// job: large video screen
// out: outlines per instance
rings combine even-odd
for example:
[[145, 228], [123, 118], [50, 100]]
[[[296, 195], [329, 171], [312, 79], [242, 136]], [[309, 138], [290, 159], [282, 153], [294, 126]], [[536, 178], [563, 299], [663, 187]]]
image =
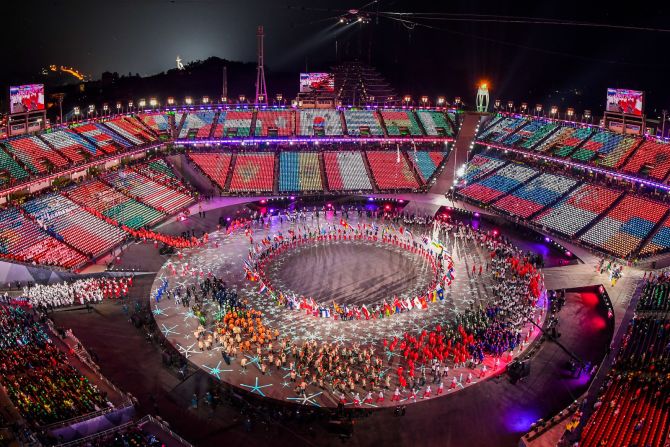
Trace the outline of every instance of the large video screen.
[[633, 90], [608, 88], [607, 93], [607, 100], [606, 111], [616, 113], [631, 114], [629, 115], [641, 116], [643, 112], [644, 96], [643, 92]]
[[300, 73], [300, 93], [321, 92], [334, 92], [335, 86], [333, 73]]
[[10, 89], [10, 113], [23, 113], [44, 110], [45, 106], [44, 95], [44, 84], [29, 84], [31, 85], [11, 86]]

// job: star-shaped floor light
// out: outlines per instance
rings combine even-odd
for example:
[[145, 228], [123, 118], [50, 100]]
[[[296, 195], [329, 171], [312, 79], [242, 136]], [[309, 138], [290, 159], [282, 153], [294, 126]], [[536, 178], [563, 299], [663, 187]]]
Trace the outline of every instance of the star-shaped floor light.
[[222, 361], [219, 361], [217, 365], [214, 367], [210, 367], [206, 365], [202, 365], [202, 367], [209, 371], [210, 374], [214, 376], [218, 379], [221, 379], [220, 374], [223, 372], [231, 372], [234, 370], [230, 369], [220, 369], [220, 368]]
[[314, 394], [309, 395], [305, 395], [298, 397], [287, 397], [286, 400], [292, 401], [298, 403], [302, 405], [310, 404], [316, 407], [322, 407], [314, 400], [324, 392], [321, 391]]
[[239, 385], [241, 386], [249, 389], [251, 393], [256, 393], [264, 397], [266, 397], [266, 396], [262, 390], [262, 388], [271, 387], [272, 385], [273, 384], [259, 385], [259, 380], [257, 376], [255, 379], [255, 385], [241, 384]]

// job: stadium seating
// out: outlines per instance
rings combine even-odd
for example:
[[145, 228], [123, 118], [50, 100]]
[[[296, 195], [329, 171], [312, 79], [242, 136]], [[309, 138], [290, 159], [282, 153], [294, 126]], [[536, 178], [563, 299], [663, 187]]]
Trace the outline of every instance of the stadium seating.
[[[367, 136], [369, 131], [369, 136], [384, 136], [384, 133], [377, 115], [375, 111], [371, 110], [359, 110], [345, 109], [344, 113], [348, 134], [352, 136]], [[367, 129], [364, 132], [363, 129]]]
[[664, 142], [648, 139], [641, 144], [623, 167], [624, 171], [650, 178], [659, 181], [664, 181], [670, 171], [670, 144]]
[[42, 174], [48, 172], [47, 168], [49, 163], [56, 168], [62, 168], [68, 165], [68, 161], [55, 151], [50, 148], [49, 146], [36, 136], [31, 136], [27, 137], [21, 137], [5, 140], [4, 143], [7, 153], [14, 154], [32, 174]]
[[519, 217], [528, 218], [558, 200], [573, 187], [577, 184], [576, 180], [551, 174], [547, 174], [543, 173], [510, 194], [501, 198], [492, 205], [498, 209]]
[[28, 423], [42, 426], [76, 418], [107, 407], [109, 403], [102, 392], [69, 363], [68, 357], [50, 337], [48, 330], [34, 319], [33, 312], [22, 307], [2, 305], [0, 312], [0, 382], [16, 408]]
[[177, 178], [169, 165], [162, 159], [158, 159], [151, 161], [132, 165], [131, 169], [148, 178], [154, 181], [177, 191], [190, 195], [189, 189], [179, 180]]
[[89, 123], [81, 125], [72, 128], [72, 130], [78, 134], [82, 135], [90, 140], [101, 150], [106, 153], [113, 153], [117, 151], [118, 147], [129, 147], [132, 145], [120, 137], [112, 134], [110, 130], [104, 128], [100, 128], [97, 123]]
[[135, 145], [140, 145], [157, 141], [157, 137], [146, 130], [140, 122], [134, 117], [120, 117], [105, 122], [104, 124], [118, 134]]
[[71, 187], [64, 190], [63, 194], [76, 203], [83, 207], [89, 207], [116, 221], [133, 229], [136, 229], [155, 224], [166, 215], [148, 206], [138, 202], [124, 195], [100, 181], [96, 180]]
[[187, 193], [179, 191], [150, 179], [130, 169], [126, 169], [105, 174], [102, 178], [103, 180], [125, 194], [139, 201], [148, 205], [157, 210], [167, 214], [172, 214], [177, 212], [189, 205], [193, 202], [193, 198]]
[[419, 185], [412, 171], [405, 158], [401, 155], [399, 161], [396, 151], [367, 151], [366, 153], [375, 182], [380, 189], [417, 189]]
[[343, 135], [342, 125], [340, 115], [337, 110], [321, 109], [308, 110], [297, 110], [297, 117], [298, 123], [297, 127], [299, 135], [304, 136], [312, 136], [322, 134], [326, 136], [339, 136]]
[[19, 181], [27, 179], [29, 175], [15, 160], [2, 150], [0, 148], [0, 186], [4, 186], [12, 183], [15, 181]]
[[[208, 138], [216, 115], [216, 112], [211, 110], [204, 110], [206, 111], [189, 112], [179, 133], [179, 138], [185, 138], [190, 135], [188, 134], [195, 135], [195, 138]], [[218, 124], [221, 121], [217, 121]]]
[[323, 153], [328, 186], [331, 191], [369, 191], [373, 189], [369, 179], [361, 152], [357, 151], [347, 152], [325, 152]]
[[235, 192], [269, 192], [273, 191], [274, 183], [275, 153], [251, 153], [246, 153], [238, 154], [232, 175], [230, 186], [230, 191]]
[[[249, 110], [230, 110], [220, 113], [223, 118], [223, 123], [222, 127], [217, 126], [215, 130], [215, 138], [222, 138], [230, 134], [233, 136], [246, 137], [250, 135], [253, 116], [253, 111]], [[257, 123], [255, 131], [255, 134], [260, 134], [260, 129]]]
[[589, 162], [597, 158], [597, 163], [612, 168], [619, 168], [628, 154], [632, 151], [634, 147], [640, 140], [634, 137], [617, 134], [607, 131], [597, 131], [586, 142], [571, 155], [571, 159], [581, 162]]
[[640, 252], [640, 256], [648, 256], [663, 253], [670, 249], [670, 217], [665, 220], [657, 232], [643, 247]]
[[525, 119], [508, 117], [503, 117], [496, 121], [482, 132], [477, 139], [483, 142], [494, 142], [501, 143], [520, 127], [529, 122]]
[[490, 173], [503, 166], [506, 162], [493, 157], [480, 154], [473, 157], [465, 166], [461, 178], [463, 184], [468, 184]]
[[280, 153], [280, 164], [279, 187], [279, 192], [306, 191], [319, 191], [323, 190], [323, 186], [319, 160], [319, 154], [314, 152], [289, 152], [285, 151]]
[[655, 283], [651, 282], [647, 282], [644, 286], [638, 302], [636, 310], [639, 313], [646, 312], [666, 312], [670, 311], [670, 283], [668, 282]]
[[443, 130], [445, 136], [454, 136], [454, 131], [451, 124], [447, 119], [443, 113], [438, 111], [418, 110], [416, 113], [424, 128], [428, 136], [436, 136], [441, 135]]
[[536, 217], [534, 221], [543, 226], [573, 238], [580, 231], [586, 227], [607, 210], [622, 193], [595, 185], [583, 184], [559, 202]]
[[68, 130], [58, 130], [53, 132], [41, 134], [40, 137], [50, 144], [72, 161], [78, 163], [85, 161], [85, 156], [97, 157], [104, 154], [104, 151], [98, 150], [97, 146], [91, 143], [79, 134]]
[[494, 174], [482, 180], [470, 184], [459, 191], [460, 194], [471, 199], [487, 204], [508, 193], [538, 174], [537, 170], [527, 167], [515, 164], [508, 164], [500, 169]]
[[541, 140], [558, 128], [558, 124], [554, 123], [547, 123], [535, 120], [529, 122], [515, 133], [506, 138], [503, 142], [504, 145], [517, 146], [526, 149], [531, 149]]
[[283, 137], [295, 135], [295, 115], [293, 110], [262, 110], [257, 112], [256, 123], [256, 129], [260, 128], [260, 134], [255, 134], [258, 136], [267, 136], [271, 135], [271, 129], [275, 129], [276, 133], [275, 135]]
[[[639, 374], [621, 375], [611, 374], [610, 384], [600, 401], [600, 405], [584, 428], [580, 442], [580, 447], [597, 447], [645, 446], [663, 447], [667, 441], [669, 404], [670, 394], [667, 386], [660, 386], [653, 380], [646, 380]], [[662, 324], [668, 324], [666, 319]], [[647, 333], [640, 336], [646, 337]], [[666, 336], [669, 331], [665, 330]]]
[[168, 115], [163, 113], [143, 113], [139, 115], [139, 116], [142, 121], [150, 128], [156, 132], [157, 134], [169, 132], [169, 122]]
[[536, 148], [537, 151], [542, 152], [547, 152], [560, 157], [565, 157], [571, 154], [575, 149], [577, 147], [593, 133], [592, 129], [587, 127], [583, 128], [566, 127], [562, 127], [549, 137]]
[[222, 189], [225, 188], [226, 181], [228, 174], [231, 158], [231, 154], [209, 153], [189, 153], [188, 156], [210, 179], [212, 181]]
[[88, 255], [96, 257], [108, 251], [124, 239], [125, 233], [117, 227], [113, 226], [85, 211], [64, 196], [54, 193], [50, 193], [28, 201], [23, 205], [23, 209], [48, 228], [48, 232], [58, 239], [63, 240], [71, 246]]
[[423, 135], [416, 118], [413, 112], [409, 110], [383, 110], [380, 112], [389, 136], [398, 136], [403, 135], [403, 129], [406, 129], [407, 134], [414, 136], [418, 136]]
[[416, 169], [419, 173], [424, 183], [426, 183], [433, 175], [438, 167], [440, 166], [448, 152], [424, 151], [418, 151], [414, 152], [408, 152], [409, 157]]
[[82, 265], [87, 261], [84, 256], [41, 230], [34, 222], [27, 218], [16, 208], [0, 211], [0, 256], [8, 259], [29, 262], [34, 262], [45, 265], [52, 265], [67, 268], [74, 268]]
[[612, 253], [618, 257], [625, 258], [629, 256], [636, 250], [658, 222], [663, 218], [668, 209], [667, 205], [637, 196], [628, 194], [605, 216], [589, 229], [579, 240]]

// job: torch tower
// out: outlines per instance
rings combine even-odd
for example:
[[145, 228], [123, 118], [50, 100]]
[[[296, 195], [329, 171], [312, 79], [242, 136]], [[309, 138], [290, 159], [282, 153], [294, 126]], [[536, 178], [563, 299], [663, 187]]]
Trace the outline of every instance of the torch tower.
[[264, 29], [262, 25], [259, 25], [257, 29], [257, 71], [256, 88], [255, 103], [261, 105], [267, 105], [268, 98], [264, 70]]

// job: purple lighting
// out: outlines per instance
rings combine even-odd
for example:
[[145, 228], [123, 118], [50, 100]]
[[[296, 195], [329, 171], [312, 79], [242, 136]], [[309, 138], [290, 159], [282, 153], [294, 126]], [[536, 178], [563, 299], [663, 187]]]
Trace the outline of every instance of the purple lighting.
[[480, 217], [480, 213], [479, 212], [475, 212], [474, 215], [474, 217]]
[[551, 241], [552, 240], [548, 237], [545, 237], [545, 242], [550, 243]]

